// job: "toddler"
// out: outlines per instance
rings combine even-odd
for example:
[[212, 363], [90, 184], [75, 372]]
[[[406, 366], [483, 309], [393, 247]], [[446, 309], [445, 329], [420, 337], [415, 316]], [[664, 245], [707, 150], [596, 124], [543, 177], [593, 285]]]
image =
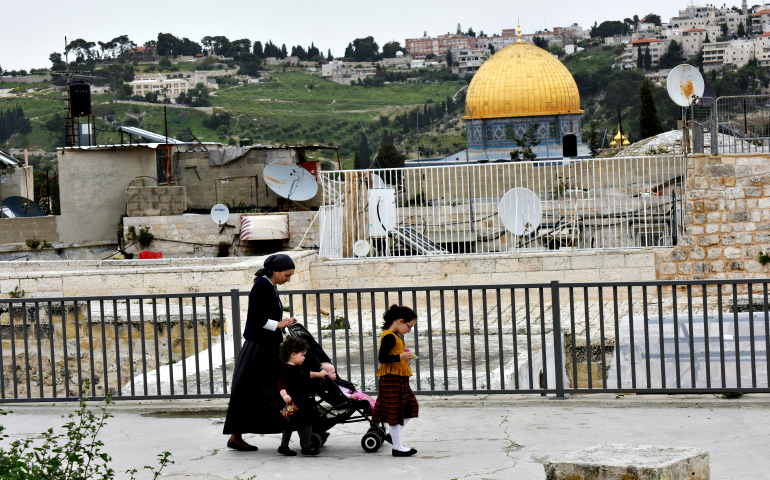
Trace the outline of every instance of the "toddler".
[[374, 408], [375, 402], [373, 398], [360, 391], [356, 391], [355, 386], [343, 379], [337, 377], [335, 367], [330, 363], [322, 363], [321, 366], [322, 370], [328, 374], [328, 378], [332, 380], [339, 388], [342, 393], [348, 398], [352, 400], [365, 400], [370, 403], [371, 412]]
[[319, 449], [311, 446], [312, 425], [317, 419], [313, 391], [310, 384], [310, 378], [322, 378], [328, 375], [326, 371], [314, 372], [302, 368], [308, 346], [305, 341], [292, 337], [287, 337], [281, 345], [279, 354], [279, 358], [284, 364], [277, 383], [279, 393], [288, 406], [293, 401], [299, 410], [292, 416], [283, 432], [282, 441], [277, 453], [288, 456], [293, 456], [297, 453], [289, 448], [289, 442], [293, 431], [301, 431], [301, 454], [306, 455], [319, 455]]

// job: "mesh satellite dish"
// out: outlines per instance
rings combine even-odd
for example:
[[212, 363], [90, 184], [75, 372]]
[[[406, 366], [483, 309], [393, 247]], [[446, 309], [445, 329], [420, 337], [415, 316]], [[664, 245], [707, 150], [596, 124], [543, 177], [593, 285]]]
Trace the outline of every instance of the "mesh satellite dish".
[[13, 196], [2, 199], [2, 210], [0, 210], [0, 218], [40, 217], [45, 216], [45, 213], [37, 203], [24, 197], [17, 196]]
[[538, 196], [531, 190], [521, 187], [517, 187], [506, 192], [499, 204], [499, 216], [500, 220], [506, 229], [515, 235], [520, 236], [532, 233], [538, 228], [541, 222], [542, 212], [541, 202]]
[[266, 166], [263, 174], [265, 182], [271, 190], [280, 196], [289, 199], [299, 201], [309, 200], [315, 196], [318, 190], [318, 184], [311, 174], [306, 170], [300, 166], [295, 164], [274, 163]]
[[364, 257], [368, 256], [371, 250], [371, 244], [365, 240], [359, 240], [354, 243], [353, 248], [353, 252], [356, 257]]
[[219, 227], [225, 224], [229, 218], [229, 211], [228, 207], [222, 204], [216, 204], [211, 210], [211, 218]]
[[682, 64], [674, 68], [669, 74], [667, 81], [667, 90], [670, 97], [676, 104], [682, 107], [687, 107], [691, 105], [695, 99], [703, 96], [705, 86], [704, 81], [700, 73], [696, 67], [686, 64]]

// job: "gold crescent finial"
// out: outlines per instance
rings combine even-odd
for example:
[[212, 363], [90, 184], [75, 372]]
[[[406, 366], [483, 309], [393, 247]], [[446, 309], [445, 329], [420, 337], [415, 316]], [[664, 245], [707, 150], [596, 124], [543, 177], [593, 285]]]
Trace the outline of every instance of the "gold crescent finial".
[[520, 21], [521, 20], [517, 19], [518, 25], [517, 33], [518, 35], [518, 39], [517, 43], [521, 43], [521, 32]]

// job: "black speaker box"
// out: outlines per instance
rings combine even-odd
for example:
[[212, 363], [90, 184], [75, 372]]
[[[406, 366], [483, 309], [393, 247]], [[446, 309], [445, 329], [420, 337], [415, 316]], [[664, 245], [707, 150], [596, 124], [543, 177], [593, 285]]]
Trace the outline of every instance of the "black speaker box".
[[83, 82], [74, 82], [70, 84], [70, 97], [73, 117], [77, 117], [86, 116], [91, 114], [91, 101], [90, 84]]
[[577, 138], [575, 134], [568, 134], [563, 136], [563, 157], [577, 157]]

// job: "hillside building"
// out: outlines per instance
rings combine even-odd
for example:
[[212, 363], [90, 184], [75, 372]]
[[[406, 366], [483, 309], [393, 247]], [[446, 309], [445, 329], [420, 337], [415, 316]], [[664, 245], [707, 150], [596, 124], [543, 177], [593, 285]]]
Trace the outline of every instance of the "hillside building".
[[446, 55], [447, 50], [453, 48], [463, 48], [467, 49], [476, 47], [476, 38], [468, 35], [460, 34], [447, 34], [434, 37], [424, 36], [419, 38], [405, 39], [405, 47], [409, 55], [414, 58], [421, 59], [425, 58], [427, 55], [432, 54], [436, 56], [442, 56]]

